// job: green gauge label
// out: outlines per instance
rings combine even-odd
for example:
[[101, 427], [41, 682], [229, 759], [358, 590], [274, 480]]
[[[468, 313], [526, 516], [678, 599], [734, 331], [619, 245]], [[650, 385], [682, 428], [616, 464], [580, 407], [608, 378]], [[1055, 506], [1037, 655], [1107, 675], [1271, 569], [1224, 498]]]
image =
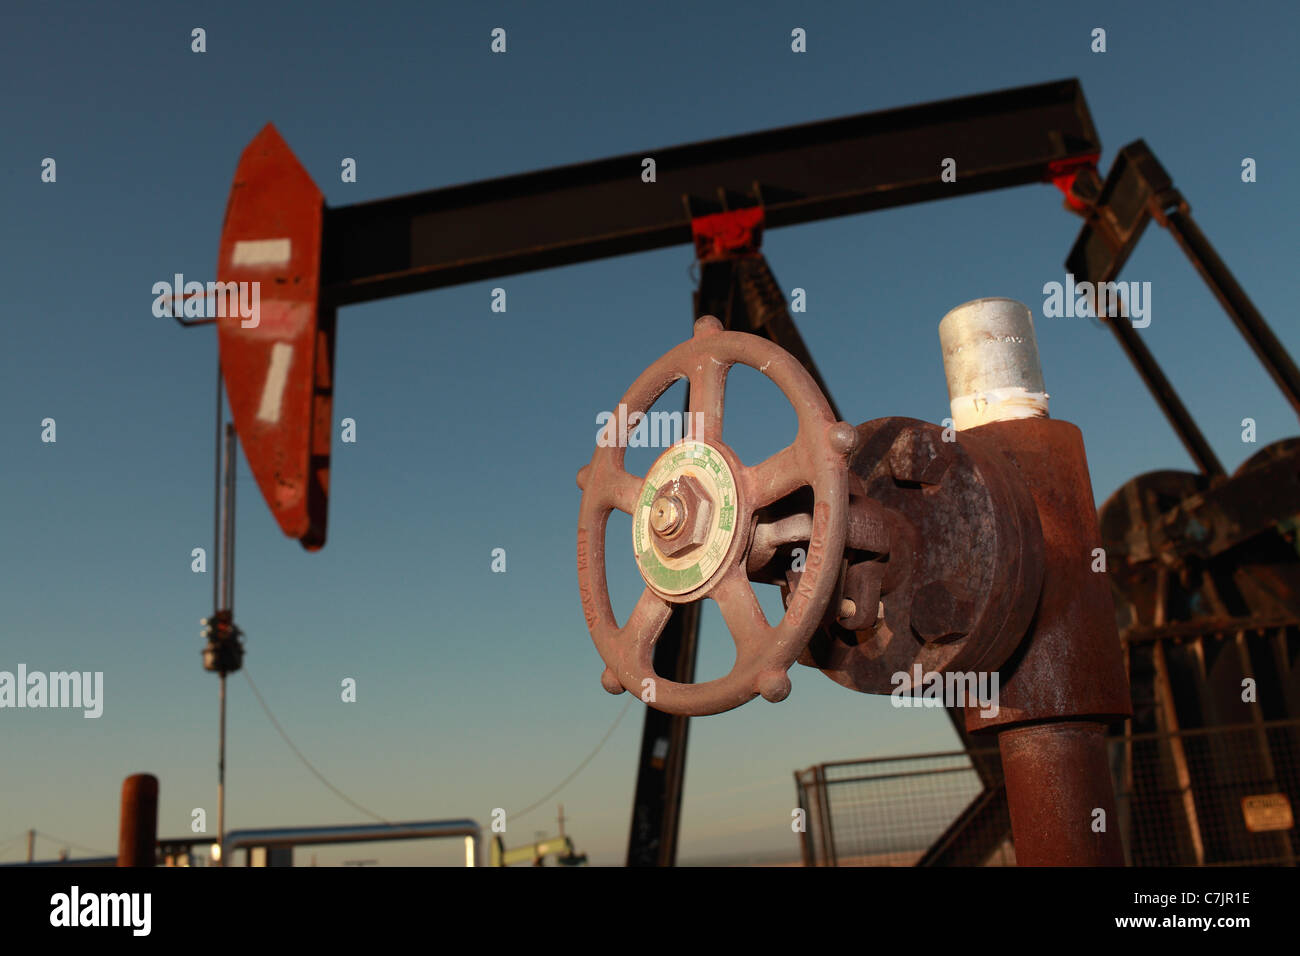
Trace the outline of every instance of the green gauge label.
[[[647, 474], [633, 519], [633, 545], [637, 564], [647, 585], [664, 595], [678, 595], [696, 589], [716, 572], [729, 552], [735, 530], [738, 501], [734, 476], [721, 452], [700, 440], [686, 440], [667, 450]], [[652, 512], [661, 495], [673, 502], [672, 512], [685, 527], [673, 530], [670, 538], [660, 537], [651, 526]], [[689, 485], [689, 493], [683, 491], [682, 485]]]

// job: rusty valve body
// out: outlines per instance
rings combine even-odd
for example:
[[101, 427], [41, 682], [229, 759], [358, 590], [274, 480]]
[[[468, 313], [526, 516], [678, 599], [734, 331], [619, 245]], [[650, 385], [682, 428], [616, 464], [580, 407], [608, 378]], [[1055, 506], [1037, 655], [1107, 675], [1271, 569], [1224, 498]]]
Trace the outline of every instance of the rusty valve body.
[[887, 694], [897, 687], [895, 674], [910, 674], [918, 664], [924, 672], [995, 671], [1013, 654], [1032, 618], [1042, 583], [1042, 537], [1032, 499], [1013, 466], [985, 442], [915, 419], [884, 418], [859, 425], [857, 450], [849, 462], [853, 513], [874, 509], [892, 530], [886, 552], [848, 563], [842, 595], [859, 611], [870, 604], [870, 612], [829, 621], [814, 637], [799, 662], [819, 668], [837, 683], [863, 693]]

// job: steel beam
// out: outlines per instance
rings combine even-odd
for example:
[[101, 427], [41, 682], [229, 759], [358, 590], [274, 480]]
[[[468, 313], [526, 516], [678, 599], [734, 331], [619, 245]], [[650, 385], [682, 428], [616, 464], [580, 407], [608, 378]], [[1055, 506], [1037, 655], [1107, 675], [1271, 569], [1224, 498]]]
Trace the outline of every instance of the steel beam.
[[[1293, 409], [1300, 413], [1300, 370], [1192, 218], [1188, 204], [1145, 142], [1139, 139], [1121, 149], [1103, 185], [1094, 173], [1078, 176], [1070, 195], [1088, 220], [1066, 259], [1067, 271], [1091, 283], [1110, 282], [1119, 274], [1152, 218], [1169, 230], [1195, 269], [1200, 274]], [[1123, 321], [1111, 320], [1109, 326], [1202, 473], [1219, 477], [1225, 470], [1138, 333]]]
[[[1084, 208], [1087, 221], [1066, 259], [1066, 271], [1094, 285], [1115, 280], [1152, 218], [1153, 210], [1181, 200], [1167, 174], [1141, 139], [1121, 149], [1103, 185], [1093, 170], [1077, 178], [1071, 194]], [[1107, 324], [1200, 471], [1207, 476], [1225, 475], [1223, 466], [1144, 341], [1130, 323], [1112, 319]], [[1098, 314], [1097, 303], [1093, 297], [1094, 315]]]
[[1300, 372], [1291, 357], [1193, 219], [1185, 201], [1181, 207], [1168, 212], [1163, 221], [1183, 251], [1221, 304], [1294, 411], [1300, 414]]
[[[1070, 79], [625, 155], [325, 210], [322, 298], [336, 306], [691, 242], [691, 219], [712, 210], [763, 204], [769, 228], [1053, 179], [1097, 160], [1100, 144], [1078, 81]], [[941, 161], [950, 157], [957, 162], [956, 181], [941, 181]], [[642, 181], [644, 159], [655, 160], [655, 182]]]

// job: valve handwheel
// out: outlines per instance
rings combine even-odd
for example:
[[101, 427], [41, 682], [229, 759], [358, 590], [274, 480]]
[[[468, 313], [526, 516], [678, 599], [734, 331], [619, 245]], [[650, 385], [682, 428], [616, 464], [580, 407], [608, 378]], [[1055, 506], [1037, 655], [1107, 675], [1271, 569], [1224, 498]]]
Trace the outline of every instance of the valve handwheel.
[[[601, 684], [612, 693], [631, 691], [666, 713], [699, 716], [728, 711], [760, 694], [770, 701], [784, 700], [791, 688], [787, 673], [819, 625], [835, 591], [845, 544], [848, 508], [847, 460], [857, 436], [850, 424], [836, 421], [816, 382], [798, 360], [772, 342], [753, 334], [725, 331], [714, 316], [697, 320], [693, 337], [670, 351], [644, 371], [622, 398], [628, 417], [646, 413], [677, 379], [689, 379], [689, 422], [700, 422], [702, 434], [689, 433], [661, 455], [644, 479], [629, 474], [624, 467], [626, 434], [600, 444], [577, 478], [583, 491], [579, 516], [577, 568], [584, 615], [595, 645], [606, 665]], [[813, 531], [800, 583], [779, 625], [768, 625], [745, 571], [755, 512], [807, 485], [814, 495]], [[735, 363], [754, 368], [776, 383], [797, 412], [798, 432], [792, 443], [760, 464], [747, 466], [721, 441], [726, 375]], [[737, 661], [727, 676], [703, 683], [685, 684], [661, 678], [653, 669], [653, 649], [675, 605], [707, 598], [715, 599], [736, 645]], [[616, 508], [632, 516], [634, 553], [646, 586], [624, 626], [619, 627], [612, 611], [605, 572], [605, 535], [608, 515]], [[619, 428], [620, 415], [608, 427]]]

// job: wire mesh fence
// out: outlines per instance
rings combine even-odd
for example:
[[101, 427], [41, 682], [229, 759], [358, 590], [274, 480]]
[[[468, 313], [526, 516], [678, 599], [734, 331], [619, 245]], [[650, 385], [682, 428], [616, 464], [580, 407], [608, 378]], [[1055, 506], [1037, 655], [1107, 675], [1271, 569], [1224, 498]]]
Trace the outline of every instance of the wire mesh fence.
[[[928, 754], [822, 764], [795, 774], [798, 804], [805, 809], [806, 827], [802, 837], [804, 865], [875, 866], [916, 866], [959, 820], [969, 820], [965, 828], [969, 840], [977, 839], [979, 807], [988, 804], [981, 772], [989, 778], [991, 792], [1001, 793], [1001, 770], [996, 748]], [[994, 843], [988, 855], [1001, 864], [1015, 862], [1008, 848], [1009, 818], [1004, 832], [984, 834], [983, 840]], [[1001, 823], [993, 813], [992, 830], [1001, 831]]]
[[1175, 734], [1148, 734], [1112, 742], [1112, 770], [1116, 783], [1117, 803], [1128, 860], [1134, 865], [1295, 865], [1300, 845], [1291, 811], [1300, 795], [1300, 719], [1186, 731]]
[[[1300, 843], [1291, 811], [1300, 797], [1300, 719], [1184, 731], [1111, 737], [1109, 751], [1119, 826], [1129, 865], [1296, 865]], [[1015, 858], [998, 749], [990, 748], [827, 763], [794, 773], [798, 805], [804, 809], [805, 826], [800, 838], [805, 866], [1015, 865]]]

